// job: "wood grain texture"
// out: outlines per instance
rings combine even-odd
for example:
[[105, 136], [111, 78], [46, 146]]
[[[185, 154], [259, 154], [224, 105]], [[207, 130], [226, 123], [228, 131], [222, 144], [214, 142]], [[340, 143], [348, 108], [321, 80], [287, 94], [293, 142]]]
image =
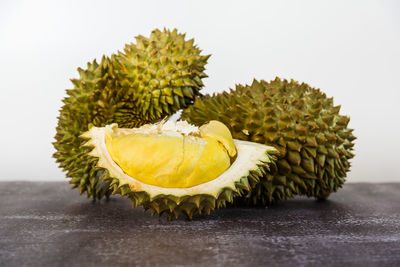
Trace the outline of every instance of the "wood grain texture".
[[138, 208], [132, 209], [129, 201], [115, 197], [107, 201], [93, 202], [71, 190], [67, 184], [62, 182], [0, 182], [0, 266], [213, 266], [396, 266], [400, 266], [400, 184], [347, 184], [326, 202], [317, 202], [311, 199], [299, 198], [268, 208], [230, 208], [217, 211], [208, 216], [196, 216], [192, 222], [182, 219], [169, 222], [163, 217], [152, 217]]

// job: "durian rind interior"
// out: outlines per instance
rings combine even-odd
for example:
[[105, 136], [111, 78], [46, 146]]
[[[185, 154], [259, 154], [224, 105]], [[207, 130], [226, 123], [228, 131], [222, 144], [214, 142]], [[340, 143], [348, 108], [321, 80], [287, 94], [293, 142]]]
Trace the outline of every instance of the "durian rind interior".
[[[200, 194], [210, 195], [217, 199], [221, 192], [228, 189], [237, 192], [237, 184], [243, 182], [243, 178], [247, 178], [253, 172], [258, 173], [262, 177], [262, 172], [266, 166], [272, 162], [271, 156], [277, 152], [274, 148], [259, 144], [237, 140], [233, 140], [237, 153], [236, 157], [232, 163], [228, 168], [215, 178], [190, 187], [185, 188], [173, 187], [175, 188], [159, 186], [147, 183], [129, 175], [114, 161], [107, 148], [107, 139], [111, 136], [126, 136], [132, 134], [143, 134], [151, 132], [155, 133], [160, 130], [158, 125], [145, 125], [139, 128], [127, 129], [119, 129], [116, 124], [112, 124], [105, 127], [93, 127], [82, 136], [89, 139], [86, 145], [94, 147], [90, 155], [98, 158], [97, 166], [108, 170], [110, 176], [119, 180], [118, 186], [121, 187], [128, 185], [132, 192], [145, 192], [149, 195], [150, 199], [161, 196], [170, 195], [176, 197], [192, 196]], [[163, 136], [173, 136], [177, 134], [183, 135], [187, 135], [199, 133], [198, 127], [191, 126], [180, 128], [180, 125], [187, 122], [179, 122], [175, 125], [166, 123], [162, 129]], [[258, 177], [255, 173], [253, 177]], [[246, 179], [247, 187], [249, 186]]]

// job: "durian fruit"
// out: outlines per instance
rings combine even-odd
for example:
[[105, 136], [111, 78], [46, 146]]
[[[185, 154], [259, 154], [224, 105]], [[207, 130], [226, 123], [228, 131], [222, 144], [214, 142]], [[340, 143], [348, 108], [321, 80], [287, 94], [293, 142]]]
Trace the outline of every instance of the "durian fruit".
[[200, 125], [210, 120], [218, 120], [228, 126], [234, 138], [265, 144], [277, 148], [279, 152], [276, 172], [267, 175], [266, 179], [262, 179], [249, 198], [242, 199], [241, 203], [267, 205], [271, 203], [297, 195], [313, 196], [319, 199], [326, 199], [331, 192], [337, 191], [345, 181], [346, 173], [350, 167], [350, 160], [354, 155], [352, 151], [355, 137], [347, 126], [350, 118], [339, 114], [340, 106], [334, 106], [333, 98], [329, 98], [322, 92], [304, 83], [299, 83], [293, 80], [289, 81], [277, 78], [270, 82], [254, 80], [251, 86], [237, 85], [235, 90], [218, 94], [202, 96], [196, 100], [194, 105], [183, 111], [181, 118], [195, 125]]
[[200, 94], [200, 90], [203, 86], [202, 78], [208, 77], [204, 72], [206, 63], [210, 55], [201, 55], [201, 50], [193, 44], [194, 40], [185, 40], [185, 34], [178, 33], [176, 29], [172, 31], [164, 29], [164, 31], [154, 30], [151, 34], [149, 38], [141, 36], [136, 36], [136, 44], [129, 44], [125, 46], [123, 53], [119, 53], [118, 58], [119, 64], [119, 71], [126, 74], [126, 80], [122, 80], [122, 84], [131, 88], [135, 92], [134, 97], [135, 104], [140, 108], [142, 116], [148, 120], [156, 119], [175, 112], [193, 103], [195, 97]]
[[185, 42], [185, 35], [172, 31], [165, 31], [154, 30], [149, 39], [138, 35], [136, 44], [127, 45], [124, 53], [103, 58], [99, 64], [95, 61], [88, 63], [86, 69], [78, 69], [80, 78], [71, 80], [75, 88], [67, 91], [67, 97], [63, 99], [63, 103], [58, 120], [54, 145], [56, 151], [53, 156], [70, 178], [70, 182], [73, 186], [78, 188], [81, 194], [86, 192], [88, 197], [97, 199], [112, 194], [108, 184], [98, 178], [106, 176], [103, 170], [95, 169], [95, 161], [87, 155], [88, 148], [82, 147], [84, 140], [78, 136], [88, 130], [89, 124], [100, 127], [116, 122], [121, 127], [136, 127], [147, 123], [156, 121], [174, 113], [177, 109], [185, 107], [192, 102], [202, 86], [201, 79], [205, 77], [204, 67], [209, 56], [201, 56], [200, 51], [193, 43], [193, 39]]
[[232, 139], [232, 135], [224, 124], [215, 120], [199, 128], [182, 121], [176, 123], [168, 121], [163, 122], [156, 124], [148, 124], [138, 128], [118, 128], [117, 124], [113, 124], [102, 127], [93, 127], [82, 136], [88, 140], [86, 146], [94, 149], [87, 155], [97, 162], [95, 166], [108, 174], [101, 177], [111, 185], [115, 194], [119, 194], [130, 199], [134, 207], [143, 206], [145, 210], [150, 209], [152, 213], [167, 214], [168, 218], [177, 217], [183, 212], [190, 220], [195, 212], [208, 214], [216, 208], [224, 207], [227, 202], [232, 202], [235, 197], [245, 195], [267, 174], [273, 164], [277, 150], [271, 147], [260, 144]]
[[67, 172], [66, 175], [71, 178], [70, 182], [74, 188], [78, 188], [81, 194], [86, 192], [88, 196], [95, 198], [100, 198], [105, 195], [110, 195], [109, 185], [98, 179], [105, 173], [95, 168], [94, 161], [87, 154], [88, 148], [83, 147], [84, 141], [80, 136], [83, 132], [87, 131], [89, 124], [100, 126], [115, 122], [119, 123], [127, 127], [131, 127], [143, 124], [147, 122], [140, 117], [139, 111], [132, 100], [127, 88], [121, 86], [119, 80], [115, 78], [114, 72], [115, 60], [104, 56], [99, 64], [95, 60], [91, 63], [87, 63], [87, 69], [78, 69], [81, 78], [71, 80], [74, 85], [74, 89], [67, 90], [67, 97], [62, 100], [64, 104], [61, 109], [56, 130], [55, 142], [53, 144], [56, 150], [53, 156], [62, 168]]

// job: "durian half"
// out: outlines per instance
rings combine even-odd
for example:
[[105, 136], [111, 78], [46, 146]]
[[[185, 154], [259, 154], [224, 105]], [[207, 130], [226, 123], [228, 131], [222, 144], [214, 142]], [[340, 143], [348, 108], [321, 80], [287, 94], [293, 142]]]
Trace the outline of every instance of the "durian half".
[[134, 207], [142, 205], [146, 209], [150, 209], [154, 213], [162, 214], [166, 213], [169, 218], [176, 217], [182, 212], [190, 218], [197, 212], [209, 214], [214, 208], [224, 207], [227, 202], [232, 202], [234, 197], [248, 194], [251, 190], [270, 169], [274, 165], [275, 157], [277, 150], [272, 147], [246, 141], [234, 140], [228, 128], [219, 121], [211, 121], [199, 128], [182, 121], [176, 123], [168, 121], [155, 124], [148, 124], [138, 128], [118, 128], [117, 124], [113, 124], [102, 127], [93, 127], [82, 136], [90, 140], [85, 144], [94, 148], [88, 155], [98, 158], [97, 167], [108, 171], [108, 179], [115, 193], [126, 196], [131, 200]]

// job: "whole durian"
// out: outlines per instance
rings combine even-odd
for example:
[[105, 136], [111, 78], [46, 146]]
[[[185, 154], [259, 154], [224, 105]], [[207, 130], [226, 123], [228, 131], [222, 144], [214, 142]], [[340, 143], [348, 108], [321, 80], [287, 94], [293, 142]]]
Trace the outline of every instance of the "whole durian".
[[185, 41], [185, 35], [164, 29], [164, 31], [154, 30], [148, 39], [142, 36], [136, 37], [137, 43], [127, 45], [124, 51], [110, 57], [103, 57], [100, 63], [94, 62], [88, 63], [86, 69], [78, 69], [80, 78], [71, 80], [75, 88], [67, 90], [67, 97], [63, 99], [63, 103], [58, 120], [54, 145], [56, 151], [53, 156], [66, 173], [74, 187], [78, 188], [81, 194], [86, 192], [88, 197], [99, 198], [112, 194], [108, 183], [101, 181], [108, 175], [104, 171], [95, 167], [96, 160], [88, 155], [88, 148], [83, 146], [84, 140], [79, 136], [88, 130], [89, 124], [99, 127], [113, 123], [117, 123], [121, 127], [135, 127], [161, 119], [190, 104], [203, 85], [201, 79], [205, 77], [204, 68], [209, 56], [200, 55], [201, 51], [193, 44], [193, 39]]
[[97, 168], [103, 172], [102, 179], [110, 183], [115, 193], [130, 199], [134, 207], [140, 206], [151, 210], [152, 214], [167, 214], [168, 218], [177, 217], [183, 212], [190, 220], [195, 213], [209, 213], [216, 208], [225, 207], [227, 202], [232, 203], [234, 198], [239, 196], [248, 195], [252, 187], [258, 184], [274, 164], [276, 149], [260, 144], [233, 139], [231, 134], [225, 125], [217, 121], [211, 121], [199, 128], [182, 121], [175, 123], [170, 121], [156, 124], [147, 124], [138, 128], [119, 128], [115, 123], [104, 127], [93, 127], [82, 135], [89, 140], [85, 146], [94, 149], [87, 154], [95, 160]]
[[196, 125], [200, 125], [210, 120], [218, 120], [227, 125], [236, 139], [251, 141], [273, 146], [278, 149], [279, 153], [276, 172], [267, 175], [252, 192], [250, 196], [241, 200], [241, 202], [264, 205], [297, 195], [313, 196], [319, 199], [324, 199], [341, 187], [345, 181], [346, 173], [350, 167], [349, 159], [355, 156], [352, 152], [354, 136], [351, 129], [347, 128], [350, 117], [339, 115], [340, 106], [334, 106], [333, 98], [329, 98], [318, 89], [313, 88], [306, 84], [277, 78], [270, 82], [254, 80], [251, 86], [237, 85], [235, 90], [218, 94], [204, 96], [197, 98], [194, 104], [182, 112], [181, 118]]
[[185, 34], [179, 34], [176, 29], [172, 31], [166, 30], [162, 32], [159, 30], [154, 30], [148, 38], [141, 36], [136, 36], [136, 44], [130, 44], [125, 46], [123, 53], [119, 53], [118, 57], [118, 62], [119, 72], [126, 74], [121, 84], [130, 88], [135, 92], [134, 97], [135, 104], [140, 108], [141, 114], [146, 120], [153, 120], [173, 113], [193, 103], [195, 97], [200, 94], [200, 89], [204, 86], [201, 79], [208, 76], [204, 73], [206, 63], [210, 55], [200, 55], [201, 50], [193, 45], [194, 40], [192, 39], [185, 41]]

